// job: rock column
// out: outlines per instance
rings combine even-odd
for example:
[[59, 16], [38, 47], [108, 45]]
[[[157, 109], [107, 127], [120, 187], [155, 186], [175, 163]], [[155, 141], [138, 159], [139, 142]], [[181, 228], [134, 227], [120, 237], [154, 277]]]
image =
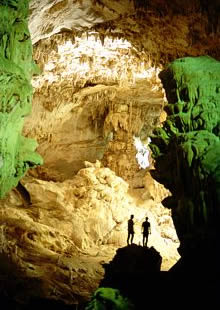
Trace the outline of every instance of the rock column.
[[174, 222], [180, 242], [179, 252], [187, 266], [193, 269], [214, 270], [219, 269], [217, 259], [217, 253], [219, 249], [220, 225], [220, 143], [219, 135], [220, 129], [220, 62], [207, 56], [201, 57], [189, 57], [178, 59], [171, 64], [160, 75], [169, 102], [165, 108], [168, 116], [162, 127], [156, 129], [152, 138], [151, 148], [156, 162], [152, 175], [167, 188], [171, 191], [172, 195], [163, 201], [164, 206], [171, 209]]
[[31, 109], [32, 91], [31, 80], [32, 74], [38, 71], [32, 59], [32, 45], [28, 28], [27, 20], [28, 14], [28, 0], [18, 1], [9, 0], [0, 2], [0, 198], [5, 196], [8, 191], [15, 186], [29, 168], [42, 163], [41, 157], [34, 152], [37, 146], [36, 141], [22, 136], [22, 132], [24, 117], [30, 113]]

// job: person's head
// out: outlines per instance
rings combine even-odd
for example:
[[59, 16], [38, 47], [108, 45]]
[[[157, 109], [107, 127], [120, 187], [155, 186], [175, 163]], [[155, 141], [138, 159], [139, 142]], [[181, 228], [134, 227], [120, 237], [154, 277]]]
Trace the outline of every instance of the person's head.
[[146, 217], [146, 220], [148, 220], [148, 217]]
[[134, 215], [131, 215], [131, 219], [135, 218], [134, 217]]

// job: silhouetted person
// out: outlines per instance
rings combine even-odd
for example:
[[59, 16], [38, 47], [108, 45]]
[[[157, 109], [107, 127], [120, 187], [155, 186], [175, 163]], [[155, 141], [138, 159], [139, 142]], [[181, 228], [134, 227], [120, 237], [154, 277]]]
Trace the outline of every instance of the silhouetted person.
[[128, 221], [128, 234], [127, 243], [129, 246], [129, 240], [131, 245], [133, 243], [134, 233], [134, 223], [133, 221], [134, 215], [131, 215], [130, 219]]
[[148, 217], [146, 217], [146, 219], [142, 224], [143, 241], [143, 246], [147, 246], [149, 233], [151, 233], [150, 222], [149, 224]]

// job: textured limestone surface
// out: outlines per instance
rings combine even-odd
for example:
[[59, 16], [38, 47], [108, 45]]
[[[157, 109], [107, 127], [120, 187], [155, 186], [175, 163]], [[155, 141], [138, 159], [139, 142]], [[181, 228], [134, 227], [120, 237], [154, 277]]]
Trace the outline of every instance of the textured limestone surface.
[[64, 0], [49, 1], [31, 0], [30, 5], [30, 15], [29, 22], [33, 43], [50, 36], [56, 33], [67, 32], [74, 34], [82, 31], [96, 30], [103, 39], [107, 36], [120, 37], [125, 38], [132, 42], [140, 50], [145, 50], [156, 63], [166, 63], [180, 57], [191, 55], [195, 56], [207, 54], [214, 57], [219, 57], [219, 26], [220, 28], [219, 17], [220, 4], [219, 0], [208, 1], [206, 0], [201, 1], [195, 0], [188, 1], [177, 0], [173, 1], [153, 0], [149, 1], [131, 0], [123, 0], [119, 1], [109, 0], [80, 0], [72, 1]]
[[174, 222], [181, 243], [180, 252], [184, 254], [199, 256], [202, 252], [207, 254], [197, 259], [201, 261], [212, 261], [212, 269], [217, 268], [218, 264], [216, 260], [218, 248], [220, 210], [219, 209], [219, 192], [220, 142], [219, 137], [220, 115], [220, 96], [219, 92], [220, 80], [220, 63], [211, 57], [203, 56], [199, 57], [188, 57], [176, 60], [160, 75], [166, 90], [169, 104], [165, 107], [168, 116], [162, 127], [155, 129], [155, 135], [152, 139], [153, 142], [151, 146], [156, 161], [154, 174], [157, 180], [165, 185], [173, 195], [164, 199], [164, 205], [172, 210]]
[[134, 196], [128, 194], [128, 184], [108, 168], [100, 168], [100, 161], [95, 164], [87, 163], [88, 167], [80, 170], [76, 176], [63, 182], [50, 182], [27, 176], [22, 179], [22, 184], [31, 196], [27, 196], [27, 192], [17, 189], [11, 192], [8, 197], [1, 201], [1, 253], [8, 253], [17, 269], [22, 270], [27, 277], [35, 280], [39, 280], [36, 289], [40, 290], [40, 297], [61, 299], [69, 303], [76, 303], [83, 300], [87, 300], [97, 287], [103, 275], [103, 270], [101, 263], [107, 262], [112, 259], [117, 249], [127, 244], [127, 221], [132, 213], [135, 217], [135, 232], [134, 243], [142, 244], [141, 225], [147, 213], [151, 222], [152, 228], [152, 233], [149, 238], [149, 247], [153, 246], [160, 252], [163, 259], [163, 269], [165, 270], [171, 267], [179, 258], [176, 249], [179, 245], [169, 212], [161, 207], [160, 203], [149, 199], [142, 199], [142, 204], [137, 202]]
[[13, 4], [13, 1], [4, 2], [4, 1], [0, 3], [0, 197], [3, 197], [12, 187], [16, 186], [20, 178], [24, 175], [28, 168], [36, 165], [42, 163], [41, 157], [34, 152], [37, 146], [36, 140], [28, 139], [21, 135], [24, 121], [24, 117], [30, 113], [31, 109], [32, 87], [30, 82], [35, 67], [32, 58], [32, 46], [27, 23], [28, 7], [28, 1]]
[[[94, 33], [75, 38], [73, 43], [71, 35], [56, 35], [49, 39], [39, 42], [34, 49], [34, 58], [42, 70], [42, 74], [33, 78], [33, 85], [35, 89], [33, 100], [33, 109], [31, 117], [27, 118], [25, 124], [23, 132], [25, 136], [35, 138], [39, 143], [38, 151], [44, 159], [44, 165], [41, 169], [41, 177], [45, 179], [64, 180], [70, 177], [83, 167], [84, 159], [93, 162], [97, 159], [103, 159], [106, 165], [123, 177], [131, 178], [138, 167], [135, 157], [136, 153], [133, 143], [133, 136], [141, 136], [143, 140], [147, 139], [148, 135], [160, 120], [160, 115], [164, 102], [164, 94], [158, 75], [160, 70], [152, 66], [147, 57], [140, 59], [137, 52], [128, 41], [108, 38], [103, 45], [99, 37]], [[125, 158], [119, 158], [123, 151]], [[119, 164], [116, 171], [115, 163]], [[47, 50], [53, 48], [49, 54]]]

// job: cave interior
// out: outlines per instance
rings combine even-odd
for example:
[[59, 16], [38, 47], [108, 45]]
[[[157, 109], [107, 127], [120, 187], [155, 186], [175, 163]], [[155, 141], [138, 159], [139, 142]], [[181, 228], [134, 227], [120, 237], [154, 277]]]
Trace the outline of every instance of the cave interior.
[[[0, 0], [0, 247], [0, 299], [7, 309], [35, 309], [52, 307], [56, 309], [117, 310], [145, 309], [150, 305], [171, 308], [208, 305], [211, 310], [218, 302], [219, 273], [220, 200], [220, 0], [176, 0], [172, 1], [156, 0], [41, 0]], [[127, 225], [130, 215], [134, 215], [134, 242], [127, 245]], [[147, 216], [151, 229], [146, 247], [142, 245], [142, 224]]]

